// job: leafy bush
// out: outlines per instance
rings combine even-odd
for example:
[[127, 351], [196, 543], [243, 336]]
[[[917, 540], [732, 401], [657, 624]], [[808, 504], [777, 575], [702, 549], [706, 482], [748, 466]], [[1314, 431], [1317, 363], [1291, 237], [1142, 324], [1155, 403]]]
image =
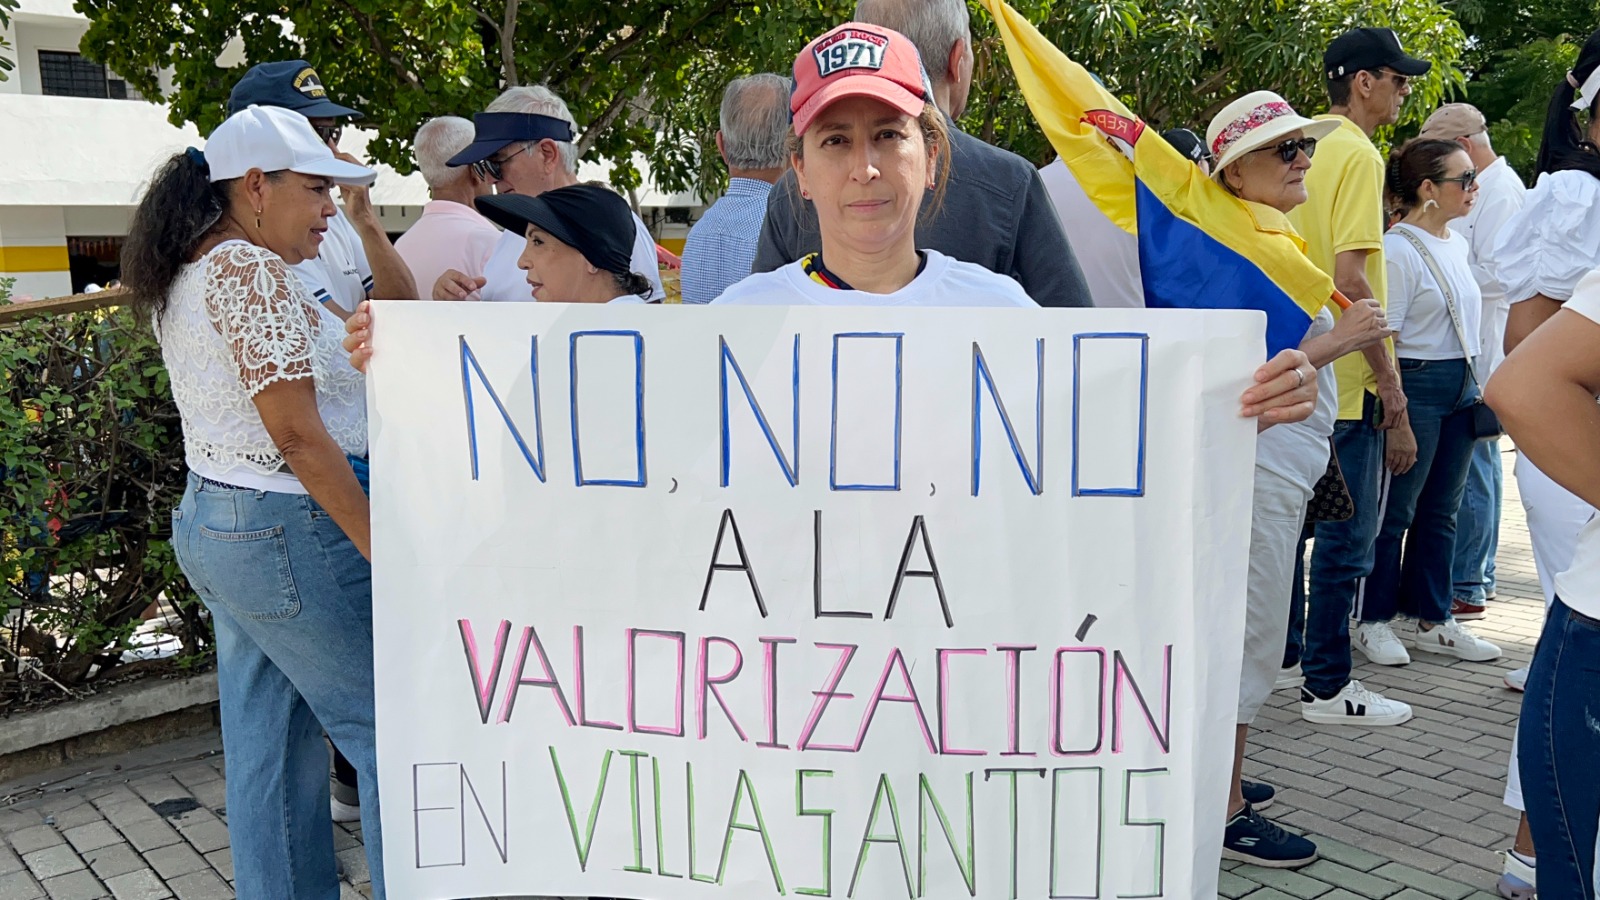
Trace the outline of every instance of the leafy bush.
[[179, 419], [158, 348], [148, 327], [129, 310], [116, 308], [28, 319], [0, 327], [0, 615], [0, 708], [23, 699], [44, 680], [17, 676], [39, 672], [67, 686], [81, 685], [115, 670], [144, 610], [162, 596], [175, 608], [181, 621], [168, 627], [183, 643], [192, 663], [211, 648], [210, 628], [174, 558], [170, 543], [170, 511], [183, 493], [185, 471]]

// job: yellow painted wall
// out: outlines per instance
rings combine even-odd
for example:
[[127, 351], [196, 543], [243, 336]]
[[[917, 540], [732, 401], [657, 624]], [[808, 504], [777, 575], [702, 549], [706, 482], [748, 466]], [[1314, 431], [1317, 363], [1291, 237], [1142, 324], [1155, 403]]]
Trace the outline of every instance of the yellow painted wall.
[[27, 272], [46, 272], [67, 271], [69, 267], [68, 252], [66, 246], [0, 246], [0, 272], [16, 273]]

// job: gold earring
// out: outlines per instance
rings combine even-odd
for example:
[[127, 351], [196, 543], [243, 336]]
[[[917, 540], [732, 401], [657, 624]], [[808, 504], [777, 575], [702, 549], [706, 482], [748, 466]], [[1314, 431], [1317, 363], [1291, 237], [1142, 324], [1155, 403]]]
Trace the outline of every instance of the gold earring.
[[262, 227], [261, 214], [261, 210], [257, 209], [255, 212], [255, 221], [256, 227], [259, 231]]

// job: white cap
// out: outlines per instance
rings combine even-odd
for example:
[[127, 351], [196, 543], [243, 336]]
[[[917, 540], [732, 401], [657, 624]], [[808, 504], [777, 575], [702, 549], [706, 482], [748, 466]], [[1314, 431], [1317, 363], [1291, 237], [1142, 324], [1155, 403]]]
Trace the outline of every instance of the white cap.
[[253, 105], [230, 116], [208, 138], [204, 153], [212, 183], [241, 177], [252, 169], [270, 172], [286, 170], [306, 175], [328, 177], [336, 183], [366, 187], [374, 182], [376, 174], [372, 169], [337, 159], [329, 146], [320, 140], [304, 115], [284, 108]]

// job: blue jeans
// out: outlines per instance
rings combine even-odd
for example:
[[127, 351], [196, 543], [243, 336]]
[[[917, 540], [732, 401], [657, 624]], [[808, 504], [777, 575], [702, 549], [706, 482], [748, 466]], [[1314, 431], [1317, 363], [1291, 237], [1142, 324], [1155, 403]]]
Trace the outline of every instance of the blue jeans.
[[1600, 716], [1600, 621], [1573, 612], [1557, 597], [1550, 609], [1530, 667], [1518, 733], [1518, 759], [1530, 828], [1538, 856], [1538, 890], [1541, 897], [1593, 900], [1596, 896], [1596, 846], [1600, 836], [1600, 781], [1593, 774], [1595, 760], [1600, 757], [1600, 736], [1595, 725]]
[[1403, 475], [1386, 475], [1382, 500], [1383, 514], [1374, 548], [1372, 573], [1358, 594], [1355, 617], [1362, 622], [1388, 622], [1399, 612], [1433, 624], [1449, 620], [1457, 517], [1473, 449], [1471, 406], [1479, 395], [1465, 359], [1424, 361], [1402, 358], [1397, 362], [1408, 403], [1408, 419], [1418, 447], [1416, 464]]
[[190, 474], [187, 490], [173, 516], [175, 553], [182, 569], [212, 615], [216, 635], [231, 844], [239, 900], [336, 900], [339, 896], [329, 806], [328, 759], [323, 730], [359, 771], [363, 834], [375, 898], [384, 897], [375, 737], [370, 566], [324, 509], [308, 496], [225, 487]]
[[1458, 516], [1453, 568], [1453, 596], [1480, 606], [1495, 589], [1495, 557], [1497, 553], [1504, 480], [1498, 439], [1478, 442], [1474, 448]]
[[[1304, 589], [1303, 565], [1298, 562], [1291, 600], [1291, 620], [1284, 665], [1302, 664], [1306, 690], [1323, 699], [1336, 695], [1350, 681], [1351, 657], [1348, 622], [1358, 582], [1371, 572], [1374, 540], [1379, 524], [1378, 488], [1383, 462], [1383, 436], [1371, 423], [1377, 398], [1367, 394], [1361, 419], [1337, 421], [1331, 440], [1353, 501], [1354, 517], [1342, 522], [1315, 523], [1309, 596]], [[1302, 535], [1301, 550], [1313, 531], [1310, 525]]]

